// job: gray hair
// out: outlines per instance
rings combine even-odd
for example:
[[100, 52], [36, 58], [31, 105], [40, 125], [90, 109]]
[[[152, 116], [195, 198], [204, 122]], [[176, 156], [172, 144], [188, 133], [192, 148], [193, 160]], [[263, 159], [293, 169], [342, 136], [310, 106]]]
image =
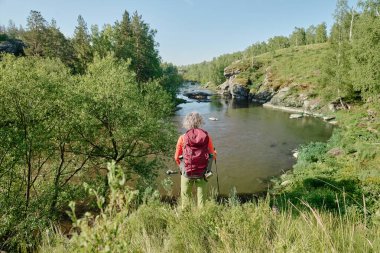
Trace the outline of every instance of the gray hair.
[[183, 126], [184, 128], [190, 130], [188, 129], [199, 128], [205, 123], [202, 116], [197, 112], [192, 112], [187, 114], [183, 121]]

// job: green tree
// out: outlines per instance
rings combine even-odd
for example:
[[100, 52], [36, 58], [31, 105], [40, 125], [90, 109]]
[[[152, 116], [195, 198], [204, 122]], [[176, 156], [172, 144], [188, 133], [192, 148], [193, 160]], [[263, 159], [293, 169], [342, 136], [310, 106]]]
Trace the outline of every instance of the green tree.
[[286, 48], [290, 46], [289, 38], [288, 38], [285, 36], [275, 36], [269, 39], [268, 40], [267, 46], [272, 50], [278, 50], [276, 49]]
[[74, 35], [72, 39], [72, 43], [73, 45], [76, 62], [75, 63], [75, 72], [78, 73], [83, 74], [87, 68], [87, 64], [91, 62], [93, 57], [93, 55], [91, 45], [91, 39], [90, 35], [88, 31], [87, 25], [85, 21], [81, 15], [79, 15], [77, 21], [78, 23], [74, 31]]
[[291, 35], [290, 36], [290, 42], [292, 46], [298, 46], [305, 45], [306, 43], [306, 33], [304, 28], [301, 28], [295, 27], [295, 29]]
[[3, 208], [0, 213], [0, 247], [15, 252], [21, 244], [28, 245], [28, 251], [32, 249], [38, 239], [39, 234], [49, 223], [49, 219], [55, 217], [59, 208], [66, 203], [64, 197], [78, 191], [77, 182], [89, 181], [99, 187], [96, 176], [106, 179], [101, 171], [107, 162], [112, 160], [123, 165], [129, 177], [137, 181], [136, 187], [144, 187], [152, 184], [163, 157], [167, 157], [175, 144], [174, 129], [169, 118], [173, 107], [170, 96], [158, 81], [139, 87], [134, 74], [130, 69], [129, 63], [109, 56], [96, 58], [94, 63], [90, 63], [87, 74], [71, 76], [68, 69], [58, 59], [46, 59], [39, 57], [17, 57], [6, 55], [0, 63], [0, 143], [0, 204]]
[[134, 47], [133, 42], [133, 35], [132, 30], [131, 19], [129, 14], [126, 10], [123, 15], [122, 20], [121, 22], [116, 22], [114, 27], [115, 31], [115, 56], [117, 57], [125, 60], [129, 58], [132, 58], [133, 54]]
[[327, 40], [327, 30], [326, 23], [324, 22], [318, 25], [317, 24], [316, 31], [315, 42], [318, 43], [325, 43]]
[[92, 43], [93, 53], [96, 54], [101, 57], [106, 57], [110, 52], [114, 52], [114, 32], [112, 26], [106, 24], [100, 32], [98, 25], [93, 25], [91, 28], [91, 39]]
[[380, 75], [379, 71], [380, 67], [380, 19], [379, 17], [380, 1], [364, 1], [360, 4], [363, 10], [356, 23], [353, 35], [352, 48], [352, 69], [351, 74], [355, 90], [360, 93], [366, 99], [377, 96], [380, 92]]
[[136, 74], [136, 78], [138, 82], [145, 82], [161, 75], [160, 64], [160, 58], [158, 54], [158, 50], [156, 48], [157, 44], [154, 39], [156, 32], [155, 30], [150, 29], [150, 26], [142, 20], [142, 16], [135, 12], [132, 16], [131, 22], [131, 26], [133, 35], [132, 39], [133, 47], [131, 66]]
[[58, 28], [55, 19], [49, 24], [43, 17], [40, 12], [36, 11], [31, 11], [30, 15], [27, 20], [27, 30], [23, 34], [23, 38], [27, 46], [25, 50], [26, 55], [33, 56], [37, 56], [54, 58], [58, 58], [69, 67], [73, 68], [74, 59], [73, 50], [72, 46], [70, 42]]
[[337, 3], [336, 8], [334, 14], [335, 23], [332, 29], [331, 34], [331, 38], [332, 42], [341, 43], [345, 42], [349, 40], [350, 22], [350, 11], [348, 5], [347, 0], [337, 0]]
[[366, 14], [370, 14], [370, 15], [379, 17], [380, 15], [380, 1], [378, 0], [360, 0], [359, 2], [359, 6], [362, 8], [364, 13]]
[[61, 60], [64, 64], [72, 69], [74, 68], [74, 49], [71, 43], [58, 28], [55, 20], [52, 20], [49, 26], [46, 28], [43, 43], [43, 56], [53, 58], [57, 58]]
[[244, 55], [248, 58], [249, 58], [262, 54], [269, 51], [268, 46], [266, 42], [256, 42], [250, 46], [244, 51]]
[[160, 83], [165, 90], [171, 95], [173, 100], [174, 100], [176, 96], [180, 86], [183, 83], [183, 79], [181, 75], [180, 75], [177, 67], [170, 63], [162, 63], [161, 66], [162, 72], [162, 76], [159, 80]]
[[[233, 62], [243, 57], [243, 52], [236, 52], [238, 53], [226, 54], [222, 55], [218, 57], [213, 58], [213, 60], [208, 62], [204, 61], [198, 64], [194, 64], [182, 67], [184, 74], [184, 79], [192, 81], [196, 81], [201, 83], [205, 83], [210, 82], [214, 85], [218, 85], [224, 82], [225, 79], [224, 74], [224, 69], [228, 66]], [[245, 57], [248, 57], [248, 54], [253, 52], [245, 52]]]
[[136, 82], [135, 75], [129, 68], [129, 62], [119, 61], [110, 56], [101, 59], [95, 57], [94, 63], [89, 65], [87, 75], [81, 76], [78, 88], [78, 100], [83, 102], [79, 105], [82, 111], [74, 129], [86, 144], [86, 148], [81, 150], [80, 153], [89, 155], [103, 164], [107, 161], [112, 160], [123, 165], [129, 175], [134, 174], [143, 180], [151, 182], [155, 177], [155, 170], [159, 164], [160, 155], [170, 150], [173, 139], [173, 130], [169, 119], [172, 109], [171, 99], [159, 83], [150, 83], [139, 88]]
[[[16, 61], [11, 57], [5, 57], [2, 62], [1, 77], [2, 106], [0, 110], [2, 114], [3, 124], [7, 121], [8, 125], [4, 125], [14, 135], [11, 141], [12, 144], [14, 164], [21, 166], [24, 170], [24, 179], [25, 210], [29, 207], [32, 189], [44, 167], [51, 157], [53, 152], [50, 140], [54, 134], [54, 126], [50, 125], [50, 120], [55, 115], [61, 94], [61, 84], [66, 81], [67, 72], [62, 64], [53, 60], [40, 62], [35, 58], [22, 58]], [[17, 64], [9, 64], [14, 61]]]
[[3, 33], [0, 26], [0, 42], [3, 41], [9, 40], [8, 39], [8, 37], [6, 33], [5, 34], [5, 29], [4, 29]]
[[17, 39], [19, 36], [19, 31], [16, 26], [13, 20], [10, 20], [6, 29], [6, 32], [9, 38], [13, 39]]
[[352, 81], [350, 78], [351, 63], [350, 62], [351, 55], [350, 32], [350, 13], [346, 0], [338, 0], [335, 12], [334, 14], [335, 22], [332, 28], [330, 38], [331, 48], [325, 59], [323, 75], [323, 82], [325, 86], [325, 93], [328, 99], [339, 100], [343, 104], [343, 99], [351, 99], [353, 95], [353, 90]]
[[44, 56], [44, 47], [46, 39], [46, 31], [48, 26], [48, 22], [44, 19], [40, 12], [32, 10], [27, 20], [27, 30], [24, 34], [24, 40], [28, 46], [25, 50], [27, 55], [40, 56]]
[[4, 57], [0, 63], [0, 94], [2, 98], [0, 105], [1, 124], [0, 137], [0, 189], [0, 204], [3, 208], [0, 214], [0, 221], [2, 225], [0, 229], [0, 247], [6, 246], [11, 251], [15, 251], [21, 244], [32, 245], [36, 242], [35, 233], [40, 227], [46, 226], [51, 198], [50, 191], [51, 176], [57, 165], [57, 129], [64, 125], [64, 118], [62, 113], [66, 97], [64, 91], [68, 75], [68, 70], [60, 61], [52, 59], [43, 59], [36, 57], [22, 57], [18, 58], [9, 55]]
[[313, 25], [309, 26], [306, 30], [305, 35], [306, 44], [312, 44], [316, 43], [316, 27]]

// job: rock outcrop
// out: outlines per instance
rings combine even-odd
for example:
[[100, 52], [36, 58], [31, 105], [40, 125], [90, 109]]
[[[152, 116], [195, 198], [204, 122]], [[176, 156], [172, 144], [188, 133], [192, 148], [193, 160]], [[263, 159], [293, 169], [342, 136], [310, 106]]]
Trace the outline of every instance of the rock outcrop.
[[[224, 69], [225, 82], [219, 86], [219, 93], [224, 96], [227, 97], [240, 100], [244, 99], [250, 102], [261, 104], [271, 105], [277, 108], [291, 108], [300, 113], [315, 114], [323, 109], [322, 111], [333, 111], [338, 108], [334, 104], [334, 108], [322, 108], [323, 106], [320, 98], [319, 98], [313, 94], [308, 84], [295, 82], [293, 78], [285, 80], [278, 78], [274, 69], [270, 66], [266, 67], [262, 64], [241, 60], [233, 63]], [[252, 76], [254, 80], [264, 80], [260, 83], [253, 83], [250, 79]]]
[[24, 51], [24, 47], [26, 47], [25, 43], [23, 41], [16, 39], [11, 39], [4, 41], [0, 42], [0, 53], [8, 53], [13, 54], [17, 56], [21, 56], [25, 55]]
[[224, 69], [224, 75], [228, 80], [231, 77], [235, 76], [241, 72], [241, 69], [237, 68], [230, 68], [228, 67]]
[[304, 88], [302, 84], [299, 84], [291, 82], [285, 85], [279, 86], [273, 83], [272, 72], [269, 66], [265, 71], [265, 75], [263, 83], [256, 89], [256, 92], [252, 92], [250, 96], [253, 102], [264, 104], [269, 104], [274, 106], [278, 108], [294, 108], [301, 112], [308, 112], [317, 110], [319, 107], [321, 102], [319, 98], [309, 98], [307, 91], [303, 91]]
[[269, 102], [273, 96], [274, 94], [273, 90], [265, 89], [264, 90], [253, 93], [250, 94], [251, 101], [259, 104], [263, 104]]
[[223, 96], [228, 97], [235, 99], [241, 100], [242, 99], [248, 99], [249, 95], [249, 90], [247, 86], [247, 85], [236, 82], [235, 76], [231, 76], [229, 79], [220, 86], [220, 92]]
[[222, 84], [220, 85], [219, 89], [220, 89], [219, 93], [223, 96], [228, 97], [239, 100], [248, 99], [249, 95], [248, 80], [240, 78], [237, 78], [237, 76], [241, 71], [241, 69], [237, 68], [231, 68], [227, 67], [224, 71], [224, 75], [227, 80]]
[[188, 91], [183, 93], [183, 95], [191, 99], [194, 99], [198, 101], [199, 102], [209, 102], [210, 100], [209, 98], [212, 94], [205, 91], [197, 90], [191, 90], [193, 91]]

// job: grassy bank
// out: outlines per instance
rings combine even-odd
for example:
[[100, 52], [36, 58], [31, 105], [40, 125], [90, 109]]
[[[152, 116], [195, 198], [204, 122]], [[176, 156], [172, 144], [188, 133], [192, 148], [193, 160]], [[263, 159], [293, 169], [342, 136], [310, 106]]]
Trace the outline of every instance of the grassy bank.
[[273, 206], [277, 200], [262, 199], [257, 203], [248, 203], [240, 204], [234, 195], [226, 203], [217, 203], [211, 199], [203, 209], [191, 209], [182, 211], [175, 207], [162, 203], [156, 195], [145, 195], [141, 205], [137, 204], [139, 194], [118, 186], [118, 190], [112, 189], [108, 205], [96, 218], [87, 213], [85, 218], [78, 220], [74, 218], [74, 227], [71, 239], [56, 233], [46, 231], [44, 240], [39, 252], [378, 252], [380, 248], [380, 227], [375, 220], [369, 222], [363, 214], [354, 209], [347, 209], [344, 216], [340, 212], [318, 211], [305, 202], [298, 208], [288, 201], [285, 209], [278, 209]]
[[305, 88], [307, 87], [311, 89], [319, 82], [320, 68], [323, 63], [323, 59], [329, 49], [329, 45], [325, 42], [320, 44], [316, 44], [280, 49], [266, 53], [253, 57], [245, 58], [239, 61], [234, 62], [226, 68], [227, 72], [233, 72], [239, 70], [240, 74], [237, 74], [236, 78], [246, 80], [250, 85], [251, 89], [254, 89], [258, 84], [262, 83], [267, 75], [267, 81], [269, 85], [276, 89], [292, 84], [296, 86], [301, 85]]
[[[277, 180], [273, 193], [283, 195], [295, 202], [300, 202], [296, 199], [302, 199], [308, 202], [314, 207], [318, 208], [323, 207], [335, 211], [339, 205], [347, 205], [360, 210], [370, 216], [379, 218], [380, 202], [380, 140], [379, 131], [380, 121], [378, 115], [380, 111], [378, 103], [351, 106], [350, 111], [340, 111], [336, 115], [341, 127], [335, 129], [332, 137], [325, 143], [311, 143], [300, 148], [299, 157], [294, 169]], [[345, 203], [336, 201], [337, 197], [341, 200], [345, 199]], [[362, 204], [365, 199], [366, 205]]]

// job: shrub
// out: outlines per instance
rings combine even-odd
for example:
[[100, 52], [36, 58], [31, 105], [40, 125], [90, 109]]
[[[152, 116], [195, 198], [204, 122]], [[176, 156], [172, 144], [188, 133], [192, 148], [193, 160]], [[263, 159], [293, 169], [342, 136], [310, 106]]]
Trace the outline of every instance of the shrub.
[[300, 163], [312, 163], [321, 162], [323, 161], [327, 151], [327, 147], [326, 143], [316, 142], [314, 142], [304, 146], [301, 146], [299, 154], [298, 161]]

